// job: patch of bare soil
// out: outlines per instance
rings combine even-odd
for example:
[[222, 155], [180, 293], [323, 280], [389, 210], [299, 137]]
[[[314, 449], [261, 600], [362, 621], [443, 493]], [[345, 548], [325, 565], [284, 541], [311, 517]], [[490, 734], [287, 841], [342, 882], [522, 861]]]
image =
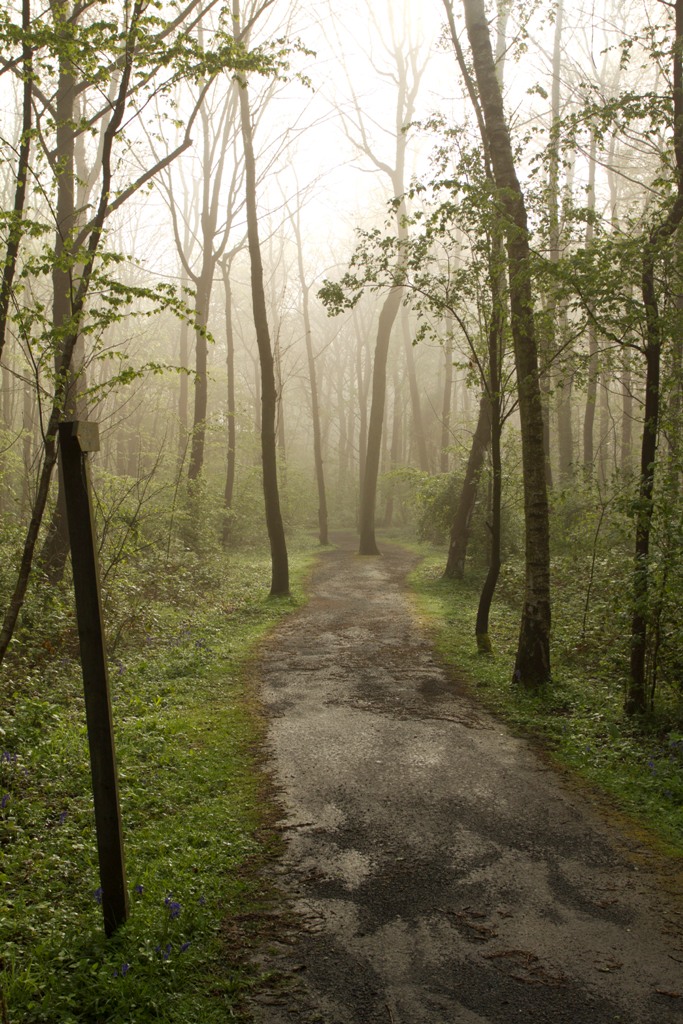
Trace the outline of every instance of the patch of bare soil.
[[251, 1007], [256, 1024], [302, 1021], [329, 1024], [501, 1024], [521, 1020], [535, 1024], [671, 1024], [683, 1021], [683, 957], [680, 916], [625, 854], [623, 839], [536, 757], [530, 747], [476, 705], [441, 665], [412, 614], [402, 586], [415, 556], [388, 544], [381, 558], [359, 558], [350, 535], [321, 557], [308, 606], [284, 622], [264, 649], [260, 666], [263, 701], [270, 719], [269, 746], [286, 818], [278, 824], [288, 842], [278, 869], [285, 911], [281, 932], [263, 945], [258, 964], [274, 978]]

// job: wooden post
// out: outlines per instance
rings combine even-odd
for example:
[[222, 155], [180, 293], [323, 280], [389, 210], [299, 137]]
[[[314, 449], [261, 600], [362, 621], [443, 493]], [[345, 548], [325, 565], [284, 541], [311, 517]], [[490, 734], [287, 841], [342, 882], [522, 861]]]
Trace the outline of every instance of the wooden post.
[[75, 597], [84, 687], [87, 729], [90, 755], [105, 934], [109, 936], [128, 918], [128, 903], [110, 695], [104, 638], [96, 544], [87, 453], [99, 450], [98, 424], [82, 421], [69, 421], [59, 425], [59, 439], [73, 571]]

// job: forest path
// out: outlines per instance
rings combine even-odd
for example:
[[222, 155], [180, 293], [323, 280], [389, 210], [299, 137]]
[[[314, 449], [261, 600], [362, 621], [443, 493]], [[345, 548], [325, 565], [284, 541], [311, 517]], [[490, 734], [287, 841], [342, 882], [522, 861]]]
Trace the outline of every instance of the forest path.
[[352, 1024], [504, 1024], [513, 1021], [555, 1024], [666, 1024], [683, 1021], [683, 960], [679, 918], [671, 906], [651, 892], [645, 868], [639, 872], [621, 839], [519, 739], [470, 700], [439, 663], [403, 592], [405, 576], [418, 559], [396, 546], [382, 545], [382, 558], [358, 558], [353, 537], [334, 538], [340, 546], [323, 554], [313, 577], [310, 603], [278, 627], [261, 655], [262, 698], [271, 722], [269, 735], [274, 776], [281, 789], [287, 847], [280, 869], [282, 890], [295, 915], [259, 958], [260, 966], [283, 976], [251, 1008], [257, 1024], [297, 1021]]

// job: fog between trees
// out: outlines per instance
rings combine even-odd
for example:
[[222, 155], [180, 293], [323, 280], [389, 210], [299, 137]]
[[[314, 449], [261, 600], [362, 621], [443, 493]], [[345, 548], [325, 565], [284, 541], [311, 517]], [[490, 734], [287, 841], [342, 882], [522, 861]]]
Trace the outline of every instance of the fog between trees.
[[2, 357], [2, 652], [9, 648], [31, 580], [61, 580], [68, 550], [56, 471], [55, 427], [60, 418], [97, 420], [102, 449], [94, 459], [105, 586], [142, 550], [157, 552], [156, 572], [170, 571], [185, 556], [270, 542], [273, 595], [288, 592], [287, 540], [298, 531], [359, 527], [361, 555], [378, 553], [377, 527], [399, 528], [448, 545], [447, 576], [476, 571], [485, 579], [476, 632], [482, 650], [496, 642], [488, 618], [501, 568], [523, 615], [513, 680], [533, 690], [551, 680], [551, 604], [567, 600], [575, 626], [561, 640], [589, 658], [603, 656], [601, 636], [614, 646], [614, 677], [632, 714], [681, 696], [681, 308], [679, 223], [683, 214], [680, 75], [681, 3], [525, 4], [468, 0], [366, 4], [279, 3], [92, 4], [22, 1], [2, 12], [3, 279], [0, 306]]

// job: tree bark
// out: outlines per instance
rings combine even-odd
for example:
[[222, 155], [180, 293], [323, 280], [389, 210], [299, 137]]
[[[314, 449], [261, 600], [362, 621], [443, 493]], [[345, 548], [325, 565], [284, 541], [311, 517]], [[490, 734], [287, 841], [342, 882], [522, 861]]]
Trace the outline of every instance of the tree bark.
[[430, 473], [430, 466], [424, 427], [424, 423], [411, 336], [407, 310], [403, 310], [402, 319], [402, 330], [410, 395], [412, 419], [413, 436], [416, 443], [418, 455], [418, 464], [421, 472]]
[[271, 554], [271, 596], [283, 596], [289, 594], [289, 576], [288, 557], [278, 489], [276, 437], [277, 396], [273, 355], [268, 324], [256, 202], [256, 165], [254, 153], [247, 83], [241, 83], [239, 100], [245, 161], [246, 197], [248, 245], [250, 255], [252, 302], [260, 366], [261, 412], [261, 449], [265, 511]]
[[441, 417], [441, 438], [440, 461], [440, 473], [447, 473], [449, 469], [449, 454], [448, 449], [451, 443], [450, 430], [450, 425], [452, 405], [453, 383], [453, 352], [452, 337], [449, 331], [444, 344], [444, 382]]
[[502, 524], [502, 464], [501, 443], [503, 420], [502, 413], [501, 372], [504, 324], [502, 306], [495, 302], [489, 336], [489, 389], [488, 400], [491, 424], [491, 447], [492, 483], [489, 566], [480, 596], [475, 626], [475, 636], [479, 652], [486, 654], [493, 652], [489, 631], [490, 611], [501, 568]]
[[23, 228], [22, 221], [27, 189], [31, 136], [32, 114], [33, 70], [33, 52], [28, 41], [31, 17], [30, 8], [30, 0], [22, 0], [22, 68], [23, 84], [22, 107], [22, 120], [16, 176], [13, 214], [3, 264], [2, 280], [0, 284], [0, 359], [2, 356], [6, 339], [8, 314]]
[[465, 562], [470, 532], [471, 520], [476, 501], [479, 479], [491, 438], [491, 402], [488, 394], [483, 394], [480, 400], [477, 424], [475, 429], [458, 506], [452, 524], [447, 562], [443, 575], [447, 578], [463, 579], [464, 575]]
[[543, 420], [531, 279], [529, 239], [525, 203], [516, 173], [509, 132], [505, 119], [501, 91], [496, 74], [483, 0], [463, 0], [467, 30], [486, 127], [493, 171], [505, 220], [510, 296], [511, 322], [517, 377], [524, 477], [525, 543], [526, 579], [520, 632], [513, 679], [524, 687], [535, 689], [550, 680], [550, 624], [549, 524], [543, 439]]
[[654, 489], [660, 414], [660, 377], [661, 351], [663, 339], [656, 282], [656, 267], [659, 246], [674, 236], [683, 218], [683, 0], [675, 0], [675, 35], [672, 41], [674, 127], [674, 149], [677, 196], [666, 218], [650, 234], [643, 254], [641, 287], [646, 323], [645, 358], [646, 363], [645, 402], [636, 520], [630, 672], [625, 703], [626, 714], [644, 713], [651, 708], [654, 695], [647, 685], [646, 663], [650, 613], [650, 544], [654, 505]]
[[302, 241], [298, 216], [296, 222], [292, 219], [296, 233], [299, 278], [302, 290], [302, 309], [309, 378], [311, 409], [314, 449], [314, 464], [318, 498], [319, 543], [324, 546], [329, 544], [328, 527], [328, 514], [323, 461], [317, 373], [315, 356], [313, 350], [310, 316], [310, 286], [306, 280], [303, 259]]
[[[232, 292], [229, 260], [224, 260], [221, 264], [224, 285], [225, 311], [227, 392], [227, 443], [226, 480], [224, 494], [224, 506], [227, 514], [232, 509], [234, 494], [234, 486], [236, 463], [236, 412], [235, 389], [235, 355]], [[227, 546], [230, 536], [230, 526], [229, 515], [226, 514], [223, 531], [223, 545]]]
[[367, 446], [359, 515], [359, 530], [360, 536], [359, 555], [379, 555], [375, 534], [375, 518], [376, 502], [386, 390], [386, 366], [392, 328], [400, 307], [403, 295], [403, 287], [397, 286], [391, 289], [384, 302], [379, 319], [373, 363], [371, 407], [367, 439]]

